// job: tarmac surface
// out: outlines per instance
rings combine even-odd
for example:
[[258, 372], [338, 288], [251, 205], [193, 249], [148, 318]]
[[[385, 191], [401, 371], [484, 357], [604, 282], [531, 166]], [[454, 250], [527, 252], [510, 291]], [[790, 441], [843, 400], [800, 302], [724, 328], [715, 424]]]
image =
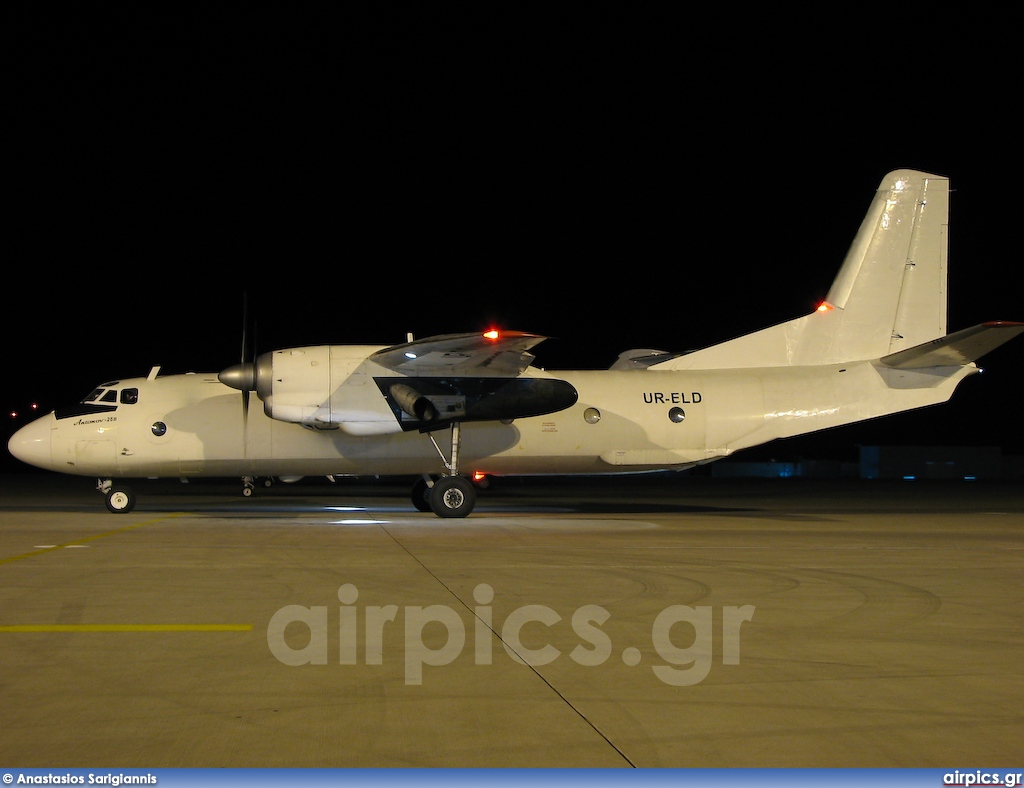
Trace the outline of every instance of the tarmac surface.
[[26, 473], [0, 476], [0, 764], [12, 767], [355, 767], [372, 766], [665, 767], [960, 767], [1020, 765], [1024, 713], [1024, 493], [1012, 484], [674, 478], [498, 481], [467, 520], [444, 520], [413, 510], [405, 484], [347, 480], [335, 484], [278, 485], [244, 500], [238, 482], [139, 482], [139, 505], [131, 514], [110, 515], [90, 479]]

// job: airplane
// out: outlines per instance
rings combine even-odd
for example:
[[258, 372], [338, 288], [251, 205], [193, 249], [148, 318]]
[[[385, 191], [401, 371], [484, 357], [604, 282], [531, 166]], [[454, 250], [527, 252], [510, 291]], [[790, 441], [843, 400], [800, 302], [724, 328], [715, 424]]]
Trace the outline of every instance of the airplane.
[[218, 372], [161, 375], [155, 366], [148, 376], [103, 383], [77, 405], [59, 408], [19, 429], [9, 440], [8, 451], [25, 463], [61, 473], [95, 476], [111, 513], [131, 512], [137, 499], [123, 479], [150, 477], [242, 477], [244, 495], [251, 495], [256, 477], [293, 480], [305, 476], [414, 475], [413, 507], [445, 518], [466, 517], [475, 508], [476, 488], [462, 472], [466, 468], [489, 475], [601, 475], [689, 469], [766, 442], [945, 402], [962, 380], [980, 371], [975, 360], [1024, 331], [1024, 322], [992, 321], [947, 334], [948, 177], [901, 169], [884, 176], [824, 302], [809, 314], [689, 353], [628, 349], [606, 370], [548, 371], [534, 367], [531, 350], [546, 337], [518, 331], [450, 334], [390, 345], [327, 345], [276, 349]]

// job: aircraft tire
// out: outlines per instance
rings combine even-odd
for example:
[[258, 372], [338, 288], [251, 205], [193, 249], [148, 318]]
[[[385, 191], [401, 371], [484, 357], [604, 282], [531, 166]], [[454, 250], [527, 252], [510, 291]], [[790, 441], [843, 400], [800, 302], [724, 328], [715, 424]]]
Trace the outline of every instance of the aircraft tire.
[[421, 478], [414, 483], [411, 494], [411, 498], [414, 508], [421, 512], [432, 512], [430, 498], [431, 489], [425, 480]]
[[466, 477], [456, 476], [444, 476], [436, 481], [430, 491], [430, 506], [436, 515], [443, 518], [459, 518], [468, 516], [475, 506], [476, 494], [473, 484]]
[[124, 514], [133, 510], [136, 503], [136, 496], [127, 486], [113, 487], [105, 496], [105, 503], [107, 508], [111, 513], [120, 514]]

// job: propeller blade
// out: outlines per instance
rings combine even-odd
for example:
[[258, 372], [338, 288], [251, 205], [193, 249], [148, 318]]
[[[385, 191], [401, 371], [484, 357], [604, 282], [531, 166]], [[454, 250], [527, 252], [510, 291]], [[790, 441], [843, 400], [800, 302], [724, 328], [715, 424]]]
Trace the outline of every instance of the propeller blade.
[[256, 390], [255, 347], [255, 325], [250, 332], [250, 322], [249, 292], [243, 291], [243, 319], [240, 363], [223, 370], [218, 376], [220, 382], [241, 392], [243, 428], [243, 435], [247, 433], [249, 405], [249, 392]]

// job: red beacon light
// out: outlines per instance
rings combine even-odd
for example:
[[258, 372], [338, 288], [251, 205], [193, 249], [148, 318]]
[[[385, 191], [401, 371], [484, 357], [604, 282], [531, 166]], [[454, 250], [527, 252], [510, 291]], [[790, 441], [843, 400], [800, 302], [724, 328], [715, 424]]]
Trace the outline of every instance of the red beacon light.
[[819, 305], [816, 310], [818, 312], [825, 312], [832, 311], [835, 307], [826, 301], [822, 301]]
[[497, 340], [500, 336], [499, 330], [494, 329], [486, 331], [483, 335], [484, 337], [490, 340]]

